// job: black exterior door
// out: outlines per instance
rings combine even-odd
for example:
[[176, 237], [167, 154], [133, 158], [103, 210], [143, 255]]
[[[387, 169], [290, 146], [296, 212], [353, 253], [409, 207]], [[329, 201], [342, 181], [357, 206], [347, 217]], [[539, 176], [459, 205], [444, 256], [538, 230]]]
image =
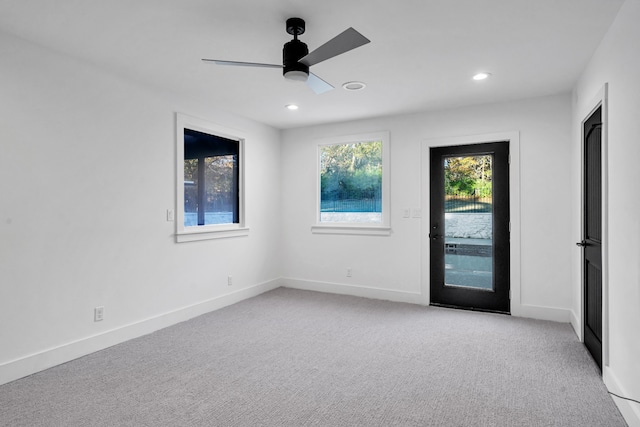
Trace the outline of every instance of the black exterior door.
[[509, 142], [494, 142], [479, 144], [430, 148], [430, 303], [434, 305], [509, 313], [510, 307], [509, 188]]
[[583, 240], [577, 244], [583, 247], [583, 285], [584, 305], [583, 309], [584, 317], [584, 341], [587, 348], [600, 368], [602, 369], [602, 210], [602, 128], [601, 106], [585, 121], [583, 132], [584, 140], [583, 217]]

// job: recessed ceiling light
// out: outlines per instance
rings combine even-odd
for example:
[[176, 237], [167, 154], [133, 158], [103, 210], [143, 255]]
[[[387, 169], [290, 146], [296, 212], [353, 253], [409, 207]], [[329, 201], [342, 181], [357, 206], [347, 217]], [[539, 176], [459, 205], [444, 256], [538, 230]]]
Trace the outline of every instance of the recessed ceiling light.
[[298, 110], [299, 108], [299, 106], [295, 104], [290, 104], [286, 105], [286, 108], [290, 110]]
[[473, 76], [473, 80], [479, 81], [480, 80], [484, 80], [491, 76], [491, 74], [486, 72], [480, 72]]
[[367, 85], [365, 83], [356, 81], [351, 81], [353, 82], [347, 82], [342, 85], [342, 86], [345, 90], [352, 91], [356, 91], [364, 89]]

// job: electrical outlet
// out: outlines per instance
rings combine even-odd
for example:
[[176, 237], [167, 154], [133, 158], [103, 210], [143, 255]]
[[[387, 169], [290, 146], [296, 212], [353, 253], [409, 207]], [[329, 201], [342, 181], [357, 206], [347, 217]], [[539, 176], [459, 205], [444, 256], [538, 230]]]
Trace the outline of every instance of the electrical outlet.
[[403, 218], [410, 218], [410, 209], [408, 208], [404, 208], [403, 211], [403, 215], [402, 213]]
[[94, 322], [98, 322], [103, 320], [104, 318], [104, 307], [102, 306], [98, 307], [95, 307], [94, 310]]
[[232, 286], [233, 284], [233, 280], [231, 275], [228, 276], [228, 280], [227, 282], [228, 286]]
[[352, 268], [348, 267], [350, 268], [347, 268], [346, 272], [346, 276], [348, 277], [352, 277]]
[[422, 210], [419, 208], [414, 208], [412, 214], [413, 218], [420, 218], [422, 215]]

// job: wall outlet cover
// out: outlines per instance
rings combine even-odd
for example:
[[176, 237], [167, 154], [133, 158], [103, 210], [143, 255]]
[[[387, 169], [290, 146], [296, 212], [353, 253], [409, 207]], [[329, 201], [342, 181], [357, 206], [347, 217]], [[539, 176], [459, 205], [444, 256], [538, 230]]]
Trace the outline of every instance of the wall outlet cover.
[[98, 307], [95, 307], [94, 310], [94, 320], [95, 322], [102, 321], [104, 318], [104, 307], [102, 306]]

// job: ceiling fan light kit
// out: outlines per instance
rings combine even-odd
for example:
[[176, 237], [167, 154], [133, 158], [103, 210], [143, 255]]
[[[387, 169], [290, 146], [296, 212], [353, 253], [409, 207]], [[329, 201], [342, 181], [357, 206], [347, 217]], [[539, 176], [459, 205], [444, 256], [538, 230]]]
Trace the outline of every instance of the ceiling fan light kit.
[[286, 22], [286, 31], [295, 38], [284, 44], [283, 51], [283, 65], [208, 59], [203, 59], [204, 62], [212, 62], [218, 65], [225, 65], [270, 68], [282, 68], [285, 79], [296, 81], [304, 81], [317, 95], [333, 89], [334, 87], [310, 71], [311, 66], [361, 46], [371, 41], [352, 28], [349, 28], [310, 53], [306, 44], [297, 38], [304, 33], [306, 28], [304, 19], [298, 18], [289, 18]]
[[309, 71], [291, 69], [293, 70], [285, 71], [283, 76], [287, 79], [295, 81], [301, 81], [305, 82], [307, 81], [309, 76]]

